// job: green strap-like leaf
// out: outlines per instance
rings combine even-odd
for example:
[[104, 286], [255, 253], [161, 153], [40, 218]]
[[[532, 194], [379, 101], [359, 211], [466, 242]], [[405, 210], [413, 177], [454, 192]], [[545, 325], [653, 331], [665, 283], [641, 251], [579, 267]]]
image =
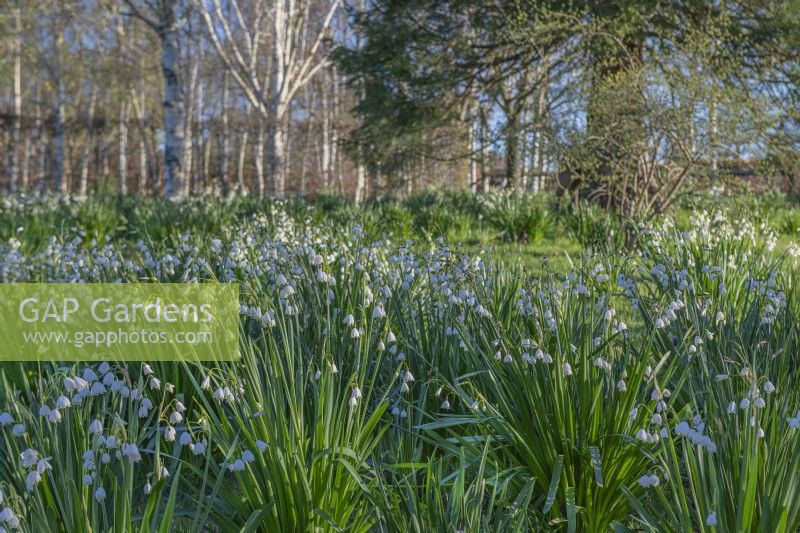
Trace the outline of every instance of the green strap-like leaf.
[[559, 455], [556, 460], [551, 478], [548, 494], [543, 509], [543, 513], [548, 513], [554, 504], [562, 470], [563, 466], [563, 456]]
[[595, 446], [589, 448], [591, 459], [591, 461], [594, 472], [595, 479], [598, 486], [603, 487], [604, 485], [604, 481], [601, 460], [601, 456], [599, 448]]

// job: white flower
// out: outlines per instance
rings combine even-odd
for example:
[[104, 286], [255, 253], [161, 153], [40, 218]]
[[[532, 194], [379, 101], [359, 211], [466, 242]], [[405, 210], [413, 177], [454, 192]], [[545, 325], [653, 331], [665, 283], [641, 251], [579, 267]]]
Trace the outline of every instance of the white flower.
[[102, 423], [99, 419], [95, 419], [90, 423], [89, 428], [89, 434], [93, 434], [97, 433], [98, 434], [102, 433], [103, 429]]
[[249, 463], [254, 461], [255, 457], [253, 453], [249, 450], [244, 450], [242, 454], [242, 458], [241, 458], [244, 463]]
[[739, 405], [739, 409], [745, 410], [749, 408], [750, 407], [750, 403], [749, 399], [745, 398], [744, 398], [740, 401]]
[[56, 400], [56, 408], [59, 409], [63, 409], [71, 406], [71, 402], [70, 401], [66, 396], [62, 395]]
[[143, 493], [147, 495], [151, 493], [152, 489], [152, 485], [148, 482], [143, 486]]
[[41, 483], [41, 474], [37, 470], [33, 470], [27, 473], [26, 480], [26, 488], [28, 492], [31, 492], [40, 481]]
[[194, 454], [195, 455], [199, 455], [204, 453], [206, 448], [206, 442], [204, 441], [202, 442], [198, 442], [190, 445], [190, 448]]
[[763, 385], [763, 390], [766, 394], [770, 394], [775, 391], [775, 387], [774, 386], [770, 381], [766, 381]]
[[736, 410], [736, 402], [734, 401], [730, 401], [726, 409], [727, 413], [731, 414], [735, 412]]
[[192, 440], [191, 434], [187, 432], [183, 432], [180, 437], [179, 442], [181, 445], [185, 446], [191, 444]]
[[353, 326], [355, 323], [355, 319], [353, 315], [351, 314], [347, 314], [344, 318], [343, 323], [347, 326]]
[[93, 479], [92, 475], [87, 473], [83, 475], [82, 479], [82, 483], [85, 485], [90, 485], [93, 483]]
[[78, 387], [77, 383], [76, 382], [73, 378], [67, 377], [63, 379], [63, 385], [66, 391], [68, 392], [72, 392], [72, 391], [77, 389]]
[[50, 408], [46, 405], [42, 405], [39, 410], [39, 416], [44, 417], [48, 417], [50, 413]]
[[406, 371], [404, 376], [404, 380], [406, 383], [415, 381], [415, 379], [413, 375], [410, 371]]
[[245, 468], [245, 463], [241, 459], [237, 459], [235, 462], [228, 465], [228, 469], [231, 471], [238, 472], [243, 471]]
[[98, 487], [95, 492], [94, 495], [95, 500], [99, 502], [103, 501], [106, 497], [106, 493], [103, 487]]
[[36, 469], [40, 474], [47, 470], [52, 470], [52, 465], [51, 467], [50, 462], [51, 457], [46, 457], [39, 460], [36, 465]]
[[571, 376], [573, 373], [572, 369], [569, 363], [564, 363], [562, 366], [562, 372], [564, 376]]
[[451, 408], [450, 404], [448, 400], [444, 400], [441, 405], [440, 408], [443, 410], [448, 410]]
[[17, 424], [12, 427], [12, 435], [16, 437], [18, 437], [22, 435], [26, 432], [25, 426], [22, 424]]
[[166, 426], [164, 430], [164, 437], [165, 441], [169, 442], [173, 442], [174, 441], [176, 437], [176, 433], [175, 429], [171, 426]]
[[266, 451], [267, 447], [267, 443], [261, 440], [257, 440], [256, 443], [256, 447], [258, 448], [259, 452], [263, 453]]
[[716, 512], [710, 512], [712, 513], [708, 514], [705, 520], [705, 524], [708, 526], [718, 525]]
[[211, 386], [211, 381], [209, 376], [205, 376], [202, 381], [201, 386], [202, 390], [209, 390]]
[[183, 416], [177, 411], [175, 411], [170, 414], [169, 420], [170, 424], [176, 424], [180, 423], [183, 419]]
[[654, 487], [659, 485], [659, 480], [658, 476], [654, 475], [645, 475], [640, 477], [638, 481], [640, 485], [645, 488]]
[[123, 445], [121, 449], [121, 453], [131, 462], [137, 462], [141, 461], [141, 456], [137, 445], [133, 443], [128, 443]]
[[151, 390], [155, 390], [160, 389], [161, 385], [161, 384], [160, 380], [155, 377], [151, 377], [149, 381], [149, 387]]
[[49, 422], [53, 423], [57, 423], [61, 421], [62, 418], [60, 413], [58, 409], [54, 409], [49, 412], [47, 419], [48, 418]]
[[28, 448], [20, 454], [21, 460], [22, 458], [22, 463], [25, 468], [29, 468], [38, 463], [39, 455], [37, 451], [30, 448]]
[[0, 426], [6, 426], [11, 424], [15, 421], [14, 420], [11, 414], [7, 412], [4, 412], [0, 414]]

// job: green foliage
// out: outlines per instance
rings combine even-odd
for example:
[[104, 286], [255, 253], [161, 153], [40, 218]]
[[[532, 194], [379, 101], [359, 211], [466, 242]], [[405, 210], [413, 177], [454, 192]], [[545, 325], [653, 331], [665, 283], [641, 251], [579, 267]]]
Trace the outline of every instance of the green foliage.
[[[5, 248], [4, 279], [63, 279], [68, 273], [81, 280], [238, 281], [243, 305], [241, 359], [231, 363], [86, 365], [3, 365], [0, 413], [9, 413], [0, 426], [0, 506], [12, 509], [30, 530], [88, 530], [465, 531], [590, 531], [638, 529], [677, 531], [794, 531], [800, 514], [800, 397], [796, 357], [800, 342], [797, 258], [775, 247], [774, 236], [755, 214], [692, 211], [642, 227], [635, 248], [621, 248], [600, 238], [615, 226], [596, 207], [581, 205], [583, 211], [549, 216], [552, 199], [502, 193], [483, 197], [430, 193], [401, 201], [377, 198], [360, 207], [330, 196], [313, 202], [209, 201], [138, 205], [146, 220], [128, 216], [135, 206], [122, 199], [98, 199], [95, 204], [45, 204], [83, 221], [43, 241], [66, 247], [26, 242]], [[509, 249], [525, 249], [509, 236], [543, 226], [531, 212], [546, 212], [545, 239], [567, 227], [588, 245], [567, 268], [538, 275], [431, 239], [433, 222], [420, 231], [421, 220], [467, 220], [466, 228], [444, 227], [446, 233], [491, 231], [506, 261]], [[11, 228], [40, 207], [19, 202], [0, 215], [0, 228]], [[85, 376], [95, 391], [67, 391], [65, 377]], [[70, 400], [55, 419], [39, 413], [43, 404], [52, 409], [63, 394]], [[48, 464], [21, 466], [20, 457], [30, 447]], [[142, 457], [128, 460], [120, 444], [135, 444]], [[766, 197], [761, 206], [793, 211], [788, 204]], [[136, 239], [168, 231], [161, 242]], [[25, 485], [32, 471], [41, 477], [29, 491]], [[142, 401], [134, 388], [153, 404], [141, 414]], [[112, 244], [91, 242], [109, 233]]]

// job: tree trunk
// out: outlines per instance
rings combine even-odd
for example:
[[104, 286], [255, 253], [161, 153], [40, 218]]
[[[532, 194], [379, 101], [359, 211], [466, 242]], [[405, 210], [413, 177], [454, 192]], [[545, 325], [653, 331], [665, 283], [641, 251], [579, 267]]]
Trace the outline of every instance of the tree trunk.
[[21, 45], [22, 35], [21, 8], [17, 7], [14, 11], [15, 27], [16, 34], [14, 42], [14, 63], [13, 86], [13, 108], [12, 129], [10, 190], [13, 192], [17, 191], [20, 172], [19, 157], [20, 148], [21, 130], [22, 99], [21, 82], [22, 71], [21, 64]]
[[523, 191], [527, 191], [529, 187], [529, 183], [531, 172], [531, 153], [532, 144], [530, 140], [529, 120], [531, 115], [530, 110], [526, 109], [523, 111], [522, 130], [519, 134], [522, 140], [520, 144], [519, 151], [521, 162], [520, 184]]
[[[357, 179], [356, 183], [354, 199], [356, 204], [360, 204], [364, 200], [366, 184], [366, 170], [362, 160], [361, 154], [359, 154], [359, 160], [357, 166]], [[361, 148], [359, 148], [359, 152], [361, 152]]]
[[182, 193], [184, 180], [182, 165], [185, 114], [183, 100], [183, 93], [180, 75], [180, 43], [177, 24], [177, 14], [178, 2], [174, 1], [163, 2], [162, 18], [159, 34], [161, 42], [161, 60], [164, 83], [164, 128], [165, 132], [164, 151], [165, 167], [164, 190], [164, 196], [169, 199], [177, 198]]
[[205, 135], [203, 139], [202, 164], [202, 174], [200, 177], [199, 187], [196, 189], [201, 191], [208, 187], [210, 176], [210, 162], [211, 140], [210, 135]]
[[[332, 124], [331, 131], [331, 173], [335, 170], [337, 181], [340, 187], [343, 181], [341, 158], [339, 154], [339, 140], [338, 125], [335, 120], [331, 120]], [[334, 119], [340, 116], [341, 103], [340, 99], [339, 78], [338, 72], [335, 66], [332, 69], [332, 93], [333, 99], [331, 113]]]
[[488, 153], [488, 120], [486, 114], [486, 110], [481, 106], [479, 110], [480, 122], [480, 162], [482, 185], [483, 192], [487, 193], [490, 187], [490, 183]]
[[123, 99], [120, 105], [118, 118], [118, 192], [122, 195], [127, 195], [127, 168], [128, 164], [127, 160], [128, 114], [128, 103], [126, 99]]
[[517, 168], [518, 138], [518, 119], [515, 114], [511, 114], [507, 118], [504, 134], [505, 140], [505, 159], [506, 167], [505, 172], [506, 178], [505, 187], [509, 188], [514, 187]]
[[262, 122], [259, 121], [254, 152], [256, 173], [257, 189], [259, 197], [263, 199], [266, 195], [266, 192], [264, 170], [264, 152], [266, 132]]
[[30, 167], [32, 147], [32, 142], [30, 130], [29, 126], [26, 133], [23, 149], [23, 154], [20, 177], [19, 190], [25, 192], [28, 188], [30, 171]]
[[[326, 84], [323, 83], [320, 98], [320, 102], [322, 118], [321, 147], [321, 166], [322, 188], [327, 190], [330, 186], [331, 166], [331, 125], [330, 114]], [[334, 84], [336, 83], [334, 78]]]
[[467, 122], [468, 130], [469, 161], [468, 172], [468, 182], [471, 192], [478, 193], [478, 169], [479, 159], [478, 155], [479, 149], [479, 122], [475, 115], [475, 110], [473, 107], [468, 114], [468, 118]]
[[[182, 167], [184, 175], [183, 190], [184, 195], [189, 193], [196, 178], [197, 170], [197, 165], [193, 164], [195, 155], [194, 145], [196, 141], [193, 121], [195, 112], [195, 98], [202, 92], [202, 88], [198, 93], [197, 79], [198, 80], [199, 61], [195, 61], [192, 67], [184, 100], [185, 111], [184, 122], [184, 142], [182, 158]], [[199, 128], [199, 121], [197, 125]]]
[[271, 128], [270, 136], [269, 163], [270, 178], [272, 185], [274, 195], [278, 198], [283, 198], [285, 195], [286, 177], [286, 161], [288, 125], [282, 116], [276, 120], [277, 124]]
[[93, 144], [92, 139], [94, 116], [96, 103], [97, 89], [97, 85], [92, 85], [87, 116], [87, 126], [82, 149], [78, 193], [79, 197], [85, 197], [88, 190], [88, 184], [89, 164], [91, 152], [90, 148]]
[[709, 116], [708, 120], [709, 124], [708, 128], [709, 132], [710, 168], [712, 177], [718, 177], [718, 172], [719, 152], [717, 142], [719, 130], [718, 129], [718, 108], [715, 100], [713, 96], [709, 103]]
[[54, 113], [54, 125], [53, 132], [54, 138], [53, 173], [56, 190], [63, 194], [68, 193], [68, 185], [65, 173], [65, 145], [64, 116], [64, 110], [65, 90], [61, 74], [61, 64], [57, 69], [57, 74]]
[[223, 80], [222, 105], [222, 138], [220, 160], [220, 178], [221, 191], [224, 197], [228, 195], [229, 173], [229, 166], [231, 151], [231, 145], [229, 121], [229, 95], [230, 75], [226, 70]]
[[37, 174], [38, 186], [41, 191], [44, 187], [46, 176], [46, 171], [48, 144], [47, 133], [43, 125], [42, 114], [42, 86], [38, 83], [36, 92], [35, 115], [34, 119], [36, 135], [36, 142], [35, 149], [38, 156]]
[[[244, 169], [249, 133], [249, 129], [250, 125], [248, 120], [240, 136], [237, 172], [237, 184], [238, 194], [247, 194], [244, 178]], [[249, 118], [250, 111], [249, 107], [245, 115]]]

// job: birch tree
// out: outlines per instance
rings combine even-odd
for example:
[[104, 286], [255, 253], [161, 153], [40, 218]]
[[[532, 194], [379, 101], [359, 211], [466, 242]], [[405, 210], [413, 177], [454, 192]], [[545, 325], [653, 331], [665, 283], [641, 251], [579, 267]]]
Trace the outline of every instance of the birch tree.
[[[288, 167], [287, 159], [290, 106], [294, 98], [328, 63], [328, 55], [322, 51], [340, 0], [301, 1], [295, 0], [256, 0], [251, 3], [229, 0], [223, 5], [223, 0], [194, 0], [206, 24], [207, 35], [225, 67], [266, 126], [268, 171], [274, 194], [278, 197], [285, 196]], [[234, 14], [230, 18], [225, 15], [224, 6]], [[262, 150], [257, 140], [256, 155]], [[265, 191], [262, 184], [259, 192], [263, 195]], [[264, 135], [259, 127], [259, 140]], [[262, 164], [256, 160], [257, 169]]]
[[18, 5], [14, 10], [14, 25], [15, 29], [14, 50], [13, 99], [12, 136], [11, 155], [10, 184], [10, 188], [12, 192], [17, 190], [20, 173], [19, 155], [20, 151], [21, 129], [22, 101], [22, 90], [21, 86], [22, 70], [22, 24], [21, 9]]
[[171, 199], [181, 196], [184, 190], [183, 156], [185, 111], [183, 101], [184, 97], [180, 64], [181, 39], [179, 33], [179, 14], [180, 0], [124, 0], [135, 16], [145, 22], [159, 37], [161, 52], [161, 65], [164, 84], [164, 162], [165, 166], [164, 187], [164, 197]]

